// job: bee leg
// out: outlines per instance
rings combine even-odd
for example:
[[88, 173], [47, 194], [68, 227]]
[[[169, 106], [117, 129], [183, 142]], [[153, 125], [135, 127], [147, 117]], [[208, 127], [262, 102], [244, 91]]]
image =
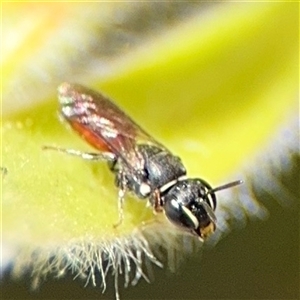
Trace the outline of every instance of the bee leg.
[[116, 157], [113, 153], [109, 152], [94, 153], [82, 152], [77, 150], [71, 149], [66, 149], [58, 147], [50, 146], [43, 146], [42, 149], [45, 150], [54, 150], [65, 153], [71, 155], [80, 157], [87, 160], [92, 160], [94, 161], [103, 160], [111, 162], [114, 162], [116, 159]]
[[162, 201], [160, 196], [160, 192], [157, 188], [156, 191], [155, 189], [152, 196], [153, 198], [153, 207], [154, 213], [158, 213], [163, 211], [162, 205]]
[[125, 196], [127, 188], [127, 180], [125, 175], [124, 172], [120, 171], [119, 172], [116, 177], [116, 184], [119, 188], [118, 195], [118, 208], [119, 218], [117, 223], [112, 226], [115, 228], [116, 228], [122, 224], [124, 217], [124, 212], [123, 208]]
[[113, 227], [116, 228], [122, 224], [124, 217], [124, 212], [123, 207], [124, 203], [125, 193], [126, 192], [125, 188], [120, 188], [118, 194], [118, 208], [119, 218], [117, 223], [113, 224]]

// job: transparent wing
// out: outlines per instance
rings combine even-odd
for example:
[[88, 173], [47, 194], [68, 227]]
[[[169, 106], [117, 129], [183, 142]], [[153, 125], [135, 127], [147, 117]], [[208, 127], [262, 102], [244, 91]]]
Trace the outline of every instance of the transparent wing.
[[166, 148], [156, 141], [147, 133], [141, 128], [128, 116], [112, 102], [101, 94], [92, 90], [77, 84], [63, 83], [58, 89], [62, 115], [79, 134], [92, 146], [101, 151], [108, 151], [113, 153], [124, 161], [127, 166], [135, 170], [139, 170], [143, 169], [144, 163], [143, 158], [137, 150], [137, 141], [156, 145], [164, 149]]

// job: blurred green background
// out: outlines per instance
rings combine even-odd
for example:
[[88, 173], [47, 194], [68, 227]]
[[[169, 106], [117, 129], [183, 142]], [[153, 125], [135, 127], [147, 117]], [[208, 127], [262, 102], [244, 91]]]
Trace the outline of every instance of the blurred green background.
[[[88, 233], [95, 236], [105, 229], [101, 224], [115, 217], [115, 190], [105, 167], [96, 167], [54, 154], [41, 154], [40, 146], [46, 144], [85, 149], [85, 144], [64, 129], [57, 119], [56, 87], [63, 81], [77, 82], [100, 89], [119, 103], [141, 125], [182, 158], [192, 176], [200, 176], [215, 184], [222, 183], [238, 173], [253, 186], [255, 197], [269, 209], [269, 218], [265, 221], [249, 222], [246, 227], [232, 232], [215, 246], [187, 257], [173, 275], [166, 270], [155, 269], [154, 283], [149, 285], [142, 281], [134, 288], [120, 289], [122, 299], [299, 299], [299, 171], [299, 151], [295, 139], [291, 149], [287, 142], [290, 134], [298, 139], [298, 133], [291, 133], [288, 121], [298, 118], [299, 26], [299, 3], [125, 3], [75, 3], [2, 3], [3, 26], [2, 85], [2, 163], [9, 171], [2, 184], [2, 226], [3, 243], [15, 241], [18, 247], [51, 243]], [[112, 282], [103, 296], [98, 288], [83, 288], [84, 282], [67, 276], [58, 280], [49, 278], [36, 292], [30, 289], [30, 273], [21, 279], [12, 280], [7, 271], [1, 282], [1, 295], [3, 299], [110, 299], [114, 297]], [[124, 232], [130, 232], [141, 220], [136, 217], [145, 208], [143, 203], [127, 201], [128, 211]], [[283, 126], [287, 126], [286, 140], [272, 148], [267, 147]], [[269, 180], [256, 182], [260, 170], [275, 177], [273, 194], [266, 191], [270, 188]], [[104, 217], [97, 209], [99, 202], [94, 190], [108, 199]], [[296, 201], [290, 200], [285, 208], [277, 203], [285, 201], [289, 192]], [[264, 163], [257, 163], [256, 156], [267, 158]], [[70, 227], [69, 219], [77, 221], [78, 226]], [[223, 207], [230, 209], [235, 202], [230, 202]], [[94, 211], [93, 218], [87, 218], [89, 211]], [[287, 165], [278, 163], [283, 158], [287, 160]], [[55, 224], [50, 221], [59, 214]], [[78, 215], [74, 205], [80, 206]], [[285, 191], [277, 192], [282, 185]], [[248, 222], [253, 217], [249, 211]], [[151, 218], [151, 210], [145, 218]], [[80, 191], [72, 190], [75, 185]]]

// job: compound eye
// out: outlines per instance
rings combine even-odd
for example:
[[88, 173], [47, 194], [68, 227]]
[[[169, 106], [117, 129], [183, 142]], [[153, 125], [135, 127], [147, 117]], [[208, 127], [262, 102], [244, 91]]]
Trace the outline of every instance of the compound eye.
[[189, 230], [195, 230], [199, 227], [199, 223], [197, 219], [188, 208], [177, 202], [175, 198], [171, 200], [166, 202], [165, 204], [164, 211], [165, 209], [165, 214], [169, 220], [170, 221], [174, 224], [184, 229]]

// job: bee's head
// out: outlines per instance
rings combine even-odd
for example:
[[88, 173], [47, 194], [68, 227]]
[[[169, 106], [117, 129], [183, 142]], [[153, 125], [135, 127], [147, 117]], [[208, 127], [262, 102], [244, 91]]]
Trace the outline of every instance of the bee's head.
[[216, 218], [214, 212], [215, 211], [217, 202], [215, 192], [241, 183], [241, 181], [237, 181], [212, 189], [208, 183], [201, 179], [185, 179], [177, 182], [163, 197], [165, 215], [171, 222], [180, 228], [198, 236], [202, 240], [212, 234], [216, 228]]

